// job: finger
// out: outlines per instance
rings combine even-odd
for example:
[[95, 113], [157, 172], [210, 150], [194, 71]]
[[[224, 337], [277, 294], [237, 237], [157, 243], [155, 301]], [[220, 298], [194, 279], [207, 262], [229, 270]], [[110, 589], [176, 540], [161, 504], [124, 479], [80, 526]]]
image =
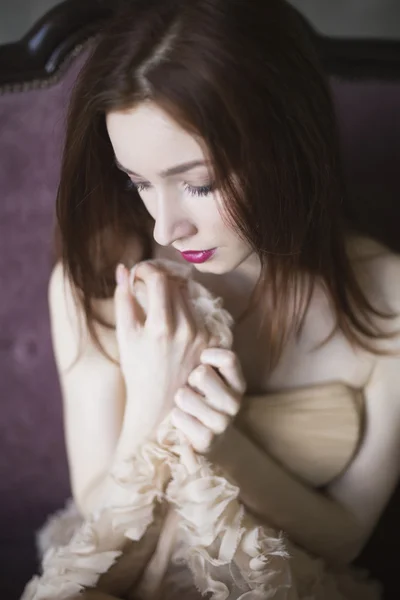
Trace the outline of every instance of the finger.
[[155, 264], [150, 261], [143, 261], [136, 264], [132, 271], [134, 276], [133, 281], [137, 278], [143, 280], [150, 275], [156, 273], [162, 273], [168, 275], [168, 279], [181, 282], [185, 282], [188, 280], [186, 278], [180, 275], [173, 273], [169, 271], [161, 264]]
[[114, 302], [115, 318], [117, 335], [121, 332], [134, 328], [141, 324], [143, 312], [131, 293], [129, 285], [129, 273], [125, 266], [121, 264], [116, 268], [116, 278], [117, 284], [114, 295]]
[[211, 366], [207, 365], [201, 365], [193, 370], [189, 376], [188, 381], [189, 385], [195, 388], [204, 395], [208, 404], [219, 412], [228, 415], [232, 417], [236, 415], [239, 410], [241, 397], [233, 390], [229, 388], [225, 382]]
[[152, 274], [162, 272], [166, 272], [160, 267], [155, 265], [148, 261], [142, 261], [135, 266], [134, 271], [135, 279], [140, 279], [144, 281], [148, 276]]
[[187, 288], [187, 285], [181, 284], [182, 285], [173, 284], [171, 287], [171, 301], [173, 308], [175, 331], [187, 332], [194, 336], [200, 327], [197, 322], [192, 308], [190, 305], [190, 301]]
[[171, 414], [171, 420], [174, 426], [183, 433], [196, 452], [200, 453], [204, 453], [209, 450], [214, 439], [213, 433], [192, 416], [187, 414], [178, 408], [174, 408]]
[[136, 269], [134, 275], [134, 283], [136, 279], [142, 280], [146, 287], [147, 291], [147, 318], [146, 323], [153, 329], [163, 332], [171, 330], [173, 316], [172, 312], [171, 297], [171, 287], [167, 273], [151, 264], [145, 262], [139, 264]]
[[175, 395], [175, 401], [178, 407], [184, 412], [194, 417], [203, 425], [217, 435], [223, 433], [229, 424], [230, 420], [228, 416], [215, 410], [207, 403], [206, 399], [198, 394], [188, 387], [187, 386], [179, 389]]
[[244, 394], [247, 387], [240, 362], [237, 356], [233, 351], [220, 348], [207, 348], [202, 353], [200, 359], [202, 364], [211, 366], [217, 369], [227, 384], [234, 392], [240, 396]]

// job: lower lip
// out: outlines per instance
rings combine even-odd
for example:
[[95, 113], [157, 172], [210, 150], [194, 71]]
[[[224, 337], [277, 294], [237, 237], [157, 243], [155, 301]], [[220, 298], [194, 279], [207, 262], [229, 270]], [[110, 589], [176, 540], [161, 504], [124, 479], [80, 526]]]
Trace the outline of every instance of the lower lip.
[[205, 251], [197, 252], [189, 252], [181, 253], [183, 258], [188, 262], [199, 264], [199, 263], [203, 263], [207, 261], [215, 254], [216, 250], [217, 249], [214, 249]]

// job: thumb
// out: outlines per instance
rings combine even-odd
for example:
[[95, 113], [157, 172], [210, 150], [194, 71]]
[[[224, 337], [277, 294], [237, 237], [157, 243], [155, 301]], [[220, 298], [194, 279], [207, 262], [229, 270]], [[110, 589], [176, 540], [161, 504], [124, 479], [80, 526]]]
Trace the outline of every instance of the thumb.
[[135, 329], [140, 322], [140, 314], [139, 307], [131, 292], [129, 282], [129, 273], [127, 268], [123, 265], [119, 264], [116, 270], [116, 280], [117, 284], [114, 295], [115, 317], [117, 336], [118, 337], [124, 332]]

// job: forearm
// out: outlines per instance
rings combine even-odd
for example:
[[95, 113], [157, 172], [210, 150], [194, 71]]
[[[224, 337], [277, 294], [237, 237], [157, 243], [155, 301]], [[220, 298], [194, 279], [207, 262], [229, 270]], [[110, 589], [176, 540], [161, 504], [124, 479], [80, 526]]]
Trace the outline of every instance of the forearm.
[[220, 465], [229, 477], [237, 484], [241, 491], [241, 499], [248, 509], [268, 524], [286, 532], [292, 541], [316, 555], [334, 563], [348, 563], [354, 559], [360, 548], [361, 528], [355, 517], [329, 497], [305, 485], [281, 467], [235, 427], [230, 427], [214, 447], [210, 455], [210, 459]]
[[155, 427], [152, 419], [140, 419], [136, 411], [127, 408], [125, 413], [121, 432], [113, 454], [108, 465], [101, 474], [93, 478], [91, 482], [79, 493], [74, 494], [75, 501], [82, 515], [85, 517], [111, 503], [117, 503], [121, 490], [121, 486], [115, 478], [113, 474], [120, 470], [121, 466], [127, 461], [133, 460], [140, 445], [149, 440], [154, 439]]
[[78, 493], [74, 493], [74, 499], [79, 511], [83, 518], [87, 518], [92, 514], [103, 508], [106, 504], [117, 492], [116, 488], [117, 486], [116, 482], [111, 478], [108, 471], [94, 478], [82, 492]]

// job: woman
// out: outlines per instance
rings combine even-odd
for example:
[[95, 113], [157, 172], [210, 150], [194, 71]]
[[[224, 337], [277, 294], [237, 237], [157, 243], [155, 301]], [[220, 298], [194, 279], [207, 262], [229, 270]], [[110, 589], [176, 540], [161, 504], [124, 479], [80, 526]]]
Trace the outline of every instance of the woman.
[[[195, 451], [205, 454], [238, 483], [242, 502], [258, 519], [284, 531], [295, 544], [333, 565], [350, 563], [364, 547], [396, 484], [399, 473], [400, 408], [399, 301], [400, 260], [374, 241], [354, 236], [343, 217], [344, 191], [332, 101], [318, 61], [299, 16], [282, 0], [247, 2], [240, 0], [144, 0], [135, 2], [101, 32], [72, 95], [57, 206], [61, 254], [50, 283], [50, 304], [54, 347], [64, 399], [65, 428], [73, 496], [83, 516], [99, 509], [116, 493], [110, 471], [153, 434], [165, 413], [172, 409], [175, 426], [186, 436]], [[184, 287], [144, 260], [152, 257], [192, 263], [196, 279], [221, 298], [235, 320], [233, 350], [206, 350], [205, 336], [194, 327]], [[130, 295], [127, 269], [140, 262], [135, 275], [146, 285], [149, 301], [147, 321]], [[151, 399], [144, 407], [137, 401], [139, 396]]]

